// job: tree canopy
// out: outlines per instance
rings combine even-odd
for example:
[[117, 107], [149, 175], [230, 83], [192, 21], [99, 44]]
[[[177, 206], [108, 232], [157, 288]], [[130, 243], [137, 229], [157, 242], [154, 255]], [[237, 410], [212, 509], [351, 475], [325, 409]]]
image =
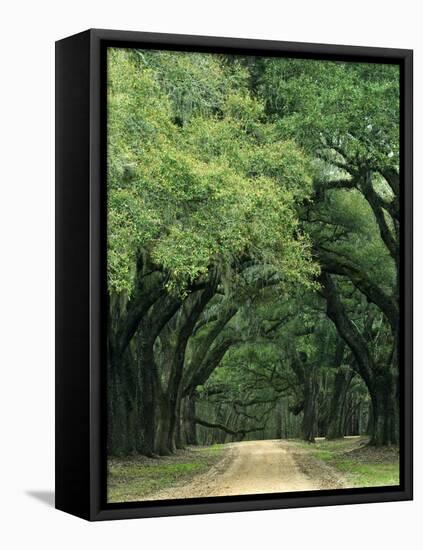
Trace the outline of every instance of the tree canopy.
[[110, 301], [108, 350], [109, 418], [109, 453], [167, 454], [184, 445], [232, 438], [301, 437], [311, 442], [318, 434], [337, 438], [350, 433], [368, 433], [374, 445], [398, 442], [398, 367], [399, 159], [399, 67], [394, 65], [111, 48], [108, 52], [108, 289]]

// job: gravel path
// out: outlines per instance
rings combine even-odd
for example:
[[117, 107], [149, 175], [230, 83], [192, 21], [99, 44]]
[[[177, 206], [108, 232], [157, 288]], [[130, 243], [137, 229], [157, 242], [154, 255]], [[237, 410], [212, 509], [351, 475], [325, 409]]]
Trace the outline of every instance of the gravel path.
[[165, 499], [222, 496], [246, 494], [273, 493], [315, 490], [329, 488], [339, 488], [343, 486], [343, 482], [325, 465], [318, 461], [310, 460], [309, 453], [299, 451], [287, 441], [273, 440], [263, 440], [232, 443], [227, 445], [228, 449], [223, 458], [218, 464], [205, 474], [196, 477], [189, 483], [183, 486], [161, 491], [150, 497], [152, 499]]

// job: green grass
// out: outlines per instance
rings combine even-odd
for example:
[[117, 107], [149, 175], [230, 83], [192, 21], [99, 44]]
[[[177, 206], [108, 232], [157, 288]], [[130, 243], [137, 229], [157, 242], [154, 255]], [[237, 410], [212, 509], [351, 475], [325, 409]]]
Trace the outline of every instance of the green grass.
[[207, 452], [211, 453], [211, 454], [215, 453], [219, 453], [219, 455], [222, 451], [224, 446], [221, 444], [214, 444], [207, 448]]
[[360, 464], [356, 461], [342, 460], [338, 460], [334, 459], [333, 465], [338, 469], [343, 472], [349, 482], [355, 487], [366, 487], [389, 486], [399, 485], [399, 467], [397, 463]]
[[367, 438], [350, 438], [328, 441], [321, 439], [317, 439], [315, 445], [295, 440], [294, 444], [308, 451], [317, 459], [326, 463], [341, 473], [349, 487], [370, 487], [399, 485], [399, 462], [397, 449], [390, 447], [375, 448], [366, 446]]
[[223, 445], [215, 445], [208, 447], [183, 451], [173, 456], [151, 459], [141, 456], [128, 457], [123, 459], [113, 458], [109, 460], [108, 469], [108, 502], [136, 501], [142, 500], [152, 493], [180, 484], [189, 482], [195, 476], [205, 472], [219, 460], [223, 451]]

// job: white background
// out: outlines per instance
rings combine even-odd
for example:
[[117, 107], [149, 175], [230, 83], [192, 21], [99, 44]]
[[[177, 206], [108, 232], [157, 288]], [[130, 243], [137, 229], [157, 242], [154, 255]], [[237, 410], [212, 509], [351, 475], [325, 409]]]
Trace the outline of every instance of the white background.
[[[421, 249], [423, 222], [418, 214], [422, 204], [422, 167], [419, 154], [422, 150], [421, 119], [423, 103], [422, 68], [422, 18], [418, 11], [419, 2], [408, 0], [316, 0], [204, 1], [174, 0], [149, 2], [122, 0], [18, 1], [2, 3], [0, 10], [0, 127], [1, 177], [0, 222], [0, 357], [0, 545], [7, 550], [17, 548], [52, 548], [73, 549], [94, 547], [108, 549], [137, 547], [164, 548], [266, 548], [274, 545], [282, 548], [349, 549], [420, 547], [423, 539], [422, 473], [419, 467], [422, 460], [422, 378], [420, 370], [422, 348], [420, 344], [422, 300], [421, 283]], [[54, 81], [54, 41], [90, 27], [315, 42], [408, 48], [415, 49], [415, 212], [416, 271], [415, 430], [416, 438], [415, 501], [411, 502], [143, 520], [130, 520], [90, 524], [55, 510], [44, 501], [52, 501], [54, 462]]]

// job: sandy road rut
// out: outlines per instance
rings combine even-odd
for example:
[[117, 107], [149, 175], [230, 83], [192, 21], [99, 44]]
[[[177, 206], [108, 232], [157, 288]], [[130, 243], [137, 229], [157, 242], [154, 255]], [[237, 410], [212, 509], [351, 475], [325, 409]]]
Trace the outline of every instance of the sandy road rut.
[[303, 468], [298, 465], [302, 456], [306, 459], [306, 455], [301, 455], [294, 454], [292, 446], [286, 441], [274, 440], [264, 440], [260, 441], [249, 441], [230, 444], [227, 454], [218, 465], [205, 474], [197, 477], [186, 486], [165, 490], [153, 496], [158, 499], [219, 496], [313, 490], [322, 489], [322, 477], [327, 477], [327, 471], [322, 476], [306, 475]]

